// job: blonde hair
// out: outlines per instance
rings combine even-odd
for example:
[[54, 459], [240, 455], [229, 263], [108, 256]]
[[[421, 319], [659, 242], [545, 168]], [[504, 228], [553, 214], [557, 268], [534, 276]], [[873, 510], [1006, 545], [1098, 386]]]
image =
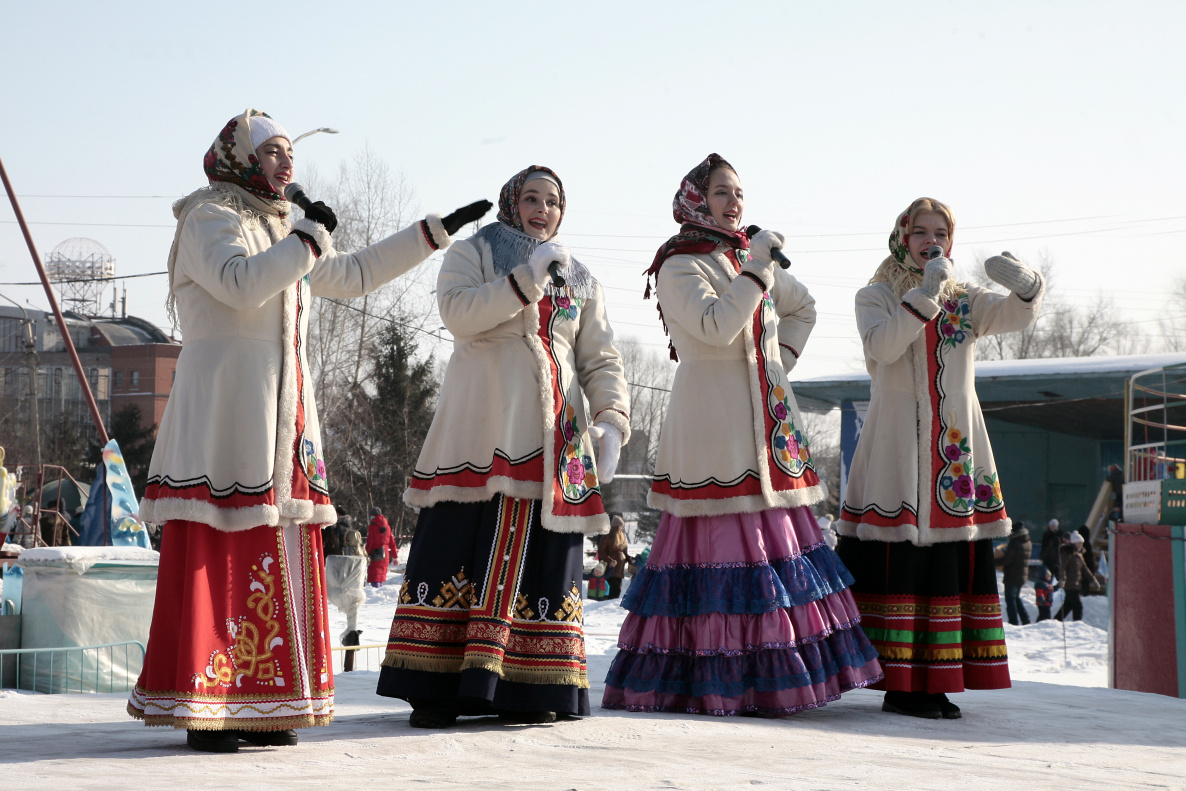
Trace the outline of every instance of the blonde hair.
[[[892, 253], [883, 260], [868, 282], [870, 286], [880, 282], [888, 283], [899, 300], [907, 291], [922, 285], [922, 272], [915, 272], [908, 261], [900, 261]], [[890, 238], [890, 247], [893, 252], [896, 241], [902, 251], [908, 250], [906, 238], [896, 238], [903, 228], [902, 219], [907, 218], [909, 224], [922, 214], [933, 213], [940, 215], [947, 224], [949, 237], [949, 247], [954, 238], [955, 224], [954, 216], [950, 208], [945, 204], [932, 198], [923, 197], [916, 200], [900, 215]], [[966, 284], [962, 284], [948, 278], [943, 284], [936, 300], [941, 301], [953, 298], [966, 290]], [[904, 252], [905, 257], [909, 258], [908, 252]]]

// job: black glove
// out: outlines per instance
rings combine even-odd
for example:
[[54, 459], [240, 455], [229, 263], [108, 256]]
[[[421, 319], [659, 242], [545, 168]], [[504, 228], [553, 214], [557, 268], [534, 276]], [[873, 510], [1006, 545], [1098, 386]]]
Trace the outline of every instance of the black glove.
[[482, 217], [492, 208], [493, 204], [487, 200], [481, 200], [458, 209], [442, 219], [442, 223], [447, 233], [452, 236], [465, 225], [476, 221]]
[[338, 223], [335, 213], [322, 201], [317, 201], [307, 208], [304, 209], [305, 217], [324, 226], [327, 232], [332, 233], [336, 228]]

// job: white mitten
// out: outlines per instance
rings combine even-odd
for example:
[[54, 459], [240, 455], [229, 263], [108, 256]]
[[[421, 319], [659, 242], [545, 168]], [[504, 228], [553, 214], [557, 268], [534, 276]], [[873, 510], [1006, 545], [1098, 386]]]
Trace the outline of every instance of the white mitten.
[[985, 261], [985, 272], [993, 280], [1003, 286], [1023, 299], [1032, 299], [1037, 293], [1040, 287], [1040, 277], [1037, 272], [1022, 263], [1010, 253], [1006, 251], [1000, 255], [991, 257]]
[[780, 248], [785, 247], [785, 238], [782, 234], [768, 230], [762, 230], [750, 240], [750, 251], [751, 257], [765, 263], [773, 263], [771, 249], [775, 247]]
[[608, 423], [600, 422], [589, 428], [589, 436], [598, 443], [597, 460], [597, 473], [599, 481], [606, 484], [612, 482], [619, 459], [622, 446], [622, 435], [619, 429]]
[[953, 267], [950, 260], [944, 257], [937, 257], [929, 261], [925, 267], [921, 289], [933, 301], [938, 295], [944, 282], [953, 276]]
[[531, 255], [528, 262], [533, 278], [538, 285], [545, 286], [549, 281], [548, 267], [552, 262], [560, 262], [560, 269], [563, 270], [570, 263], [570, 254], [565, 246], [556, 242], [547, 242], [539, 246]]

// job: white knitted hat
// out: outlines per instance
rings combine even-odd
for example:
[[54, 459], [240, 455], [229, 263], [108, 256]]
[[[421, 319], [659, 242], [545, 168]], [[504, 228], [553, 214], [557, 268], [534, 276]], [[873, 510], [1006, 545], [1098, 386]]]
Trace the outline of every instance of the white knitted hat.
[[1083, 544], [1084, 540], [1081, 534], [1077, 532], [1071, 531], [1069, 539], [1071, 544]]
[[265, 141], [274, 137], [282, 137], [291, 141], [290, 135], [274, 120], [269, 117], [261, 115], [249, 117], [249, 124], [251, 136], [251, 143], [253, 150], [258, 149]]

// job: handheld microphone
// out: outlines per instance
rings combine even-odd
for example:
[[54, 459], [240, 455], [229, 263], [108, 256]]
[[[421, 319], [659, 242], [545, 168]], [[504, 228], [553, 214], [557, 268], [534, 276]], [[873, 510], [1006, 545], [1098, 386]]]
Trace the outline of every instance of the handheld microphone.
[[937, 244], [926, 249], [923, 254], [928, 261], [944, 256], [944, 251], [942, 247]]
[[566, 280], [559, 274], [560, 267], [561, 265], [559, 261], [553, 261], [548, 265], [548, 270], [553, 286], [557, 288], [564, 288], [566, 284]]
[[[773, 246], [770, 251], [772, 259], [779, 264], [781, 268], [788, 269], [791, 265], [791, 261], [782, 251], [781, 247]], [[761, 228], [755, 225], [752, 225], [747, 228], [747, 236], [752, 237], [761, 232]]]
[[284, 195], [287, 200], [298, 205], [303, 211], [308, 211], [313, 204], [310, 198], [308, 197], [299, 183], [294, 182], [287, 185], [284, 190]]

